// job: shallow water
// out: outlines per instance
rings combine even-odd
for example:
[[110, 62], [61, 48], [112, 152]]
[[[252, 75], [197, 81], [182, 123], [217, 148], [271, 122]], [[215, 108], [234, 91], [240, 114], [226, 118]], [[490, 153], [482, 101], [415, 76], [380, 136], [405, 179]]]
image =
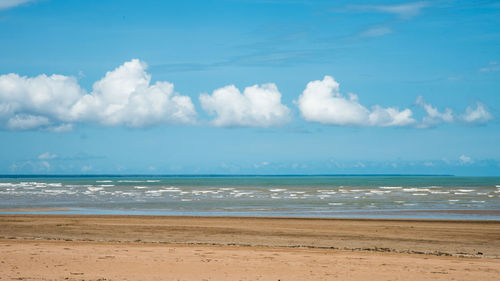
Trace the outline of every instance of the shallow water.
[[[6, 209], [21, 208], [64, 208], [68, 210], [46, 211], [34, 211], [30, 213], [118, 214], [185, 215], [234, 215], [259, 216], [338, 217], [437, 218], [478, 219], [500, 219], [500, 177], [409, 176], [267, 176], [217, 177], [191, 176], [187, 177], [163, 176], [86, 176], [64, 177], [4, 177], [0, 177], [0, 208]], [[14, 209], [7, 213], [18, 213]]]

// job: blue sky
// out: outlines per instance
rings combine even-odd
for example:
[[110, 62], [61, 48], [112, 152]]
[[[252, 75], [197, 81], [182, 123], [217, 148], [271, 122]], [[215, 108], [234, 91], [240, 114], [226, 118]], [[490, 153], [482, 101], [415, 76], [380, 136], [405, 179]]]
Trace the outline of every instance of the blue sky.
[[500, 103], [500, 1], [265, 1], [116, 1], [0, 0], [0, 174], [327, 174], [399, 173], [416, 174], [500, 175], [500, 127], [498, 122]]

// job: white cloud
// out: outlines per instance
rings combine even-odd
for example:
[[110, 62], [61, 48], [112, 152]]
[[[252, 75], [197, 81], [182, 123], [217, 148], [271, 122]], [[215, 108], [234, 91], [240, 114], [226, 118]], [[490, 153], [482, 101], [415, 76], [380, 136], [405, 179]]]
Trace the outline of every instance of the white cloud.
[[483, 72], [493, 72], [500, 71], [500, 65], [495, 61], [491, 61], [488, 65], [488, 66], [480, 68], [480, 71]]
[[330, 125], [347, 126], [379, 126], [383, 127], [394, 126], [406, 126], [414, 124], [416, 122], [412, 117], [412, 113], [410, 109], [399, 110], [398, 108], [394, 107], [385, 108], [378, 105], [373, 106], [371, 111], [358, 102], [358, 97], [354, 94], [349, 94], [349, 98], [344, 97], [339, 90], [339, 83], [335, 81], [333, 77], [329, 76], [325, 76], [323, 80], [310, 81], [303, 92], [299, 97], [297, 104], [304, 119], [310, 122], [317, 122]]
[[393, 14], [403, 19], [409, 19], [419, 15], [422, 9], [431, 5], [427, 2], [416, 2], [400, 4], [390, 5], [358, 5], [353, 7], [358, 10], [371, 11], [385, 13]]
[[50, 126], [44, 129], [46, 130], [46, 131], [58, 133], [68, 132], [73, 130], [73, 124], [62, 124], [54, 126]]
[[84, 165], [81, 169], [82, 172], [87, 172], [91, 170], [92, 170], [92, 166], [90, 165]]
[[0, 75], [0, 120], [6, 121], [8, 129], [31, 129], [47, 125], [53, 120], [67, 121], [71, 119], [69, 108], [81, 97], [84, 92], [80, 87], [75, 78], [59, 75], [55, 75], [47, 76], [43, 74], [32, 78], [22, 77], [16, 74]]
[[57, 155], [55, 154], [53, 154], [49, 152], [47, 152], [40, 154], [38, 157], [38, 159], [44, 160], [48, 160], [57, 158]]
[[48, 118], [41, 116], [37, 116], [26, 114], [17, 114], [7, 119], [6, 127], [12, 130], [28, 130], [33, 129], [50, 124]]
[[467, 123], [476, 124], [482, 124], [487, 122], [493, 118], [492, 114], [488, 112], [484, 105], [482, 103], [478, 102], [477, 101], [475, 109], [471, 106], [467, 107], [465, 112], [461, 117], [462, 120]]
[[173, 84], [166, 82], [157, 82], [151, 86], [151, 77], [146, 71], [147, 65], [139, 60], [134, 59], [107, 73], [105, 77], [94, 84], [92, 93], [87, 93], [80, 87], [76, 78], [60, 75], [54, 75], [48, 76], [43, 74], [35, 77], [22, 77], [16, 74], [0, 75], [0, 126], [10, 129], [26, 130], [38, 128], [58, 132], [72, 130], [72, 123], [79, 122], [93, 122], [105, 125], [124, 125], [132, 127], [140, 127], [158, 124], [179, 124], [194, 123], [197, 115], [190, 98], [175, 93]]
[[455, 120], [453, 112], [450, 108], [446, 108], [444, 113], [439, 112], [439, 110], [435, 107], [430, 104], [426, 103], [422, 96], [418, 96], [416, 102], [416, 104], [424, 108], [428, 116], [424, 116], [418, 127], [423, 128], [431, 127], [439, 124], [443, 122], [451, 123]]
[[460, 164], [464, 165], [466, 164], [470, 164], [474, 163], [474, 162], [471, 157], [465, 155], [461, 155], [459, 158]]
[[290, 120], [290, 109], [281, 103], [281, 94], [275, 84], [269, 83], [270, 84], [256, 85], [245, 88], [242, 94], [234, 85], [232, 85], [217, 89], [211, 95], [205, 94], [201, 94], [199, 99], [203, 109], [211, 114], [216, 114], [216, 118], [212, 121], [215, 126], [228, 127], [268, 127], [282, 125]]
[[84, 95], [72, 108], [71, 113], [76, 120], [83, 120], [94, 121], [106, 125], [119, 125], [124, 124], [131, 127], [140, 127], [157, 124], [172, 123], [195, 123], [196, 113], [190, 97], [180, 95], [174, 92], [174, 85], [168, 82], [157, 82], [151, 86], [151, 76], [145, 71], [147, 66], [144, 62], [134, 59], [107, 73], [104, 78], [94, 84], [92, 93]]
[[468, 106], [463, 114], [459, 115], [455, 115], [451, 109], [446, 108], [444, 113], [439, 112], [437, 108], [429, 104], [424, 101], [423, 97], [419, 96], [416, 101], [416, 104], [424, 108], [427, 114], [417, 126], [417, 127], [422, 128], [426, 128], [438, 125], [442, 123], [452, 123], [458, 120], [470, 124], [483, 124], [494, 118], [487, 110], [483, 104], [479, 102], [476, 103], [476, 107]]
[[416, 101], [416, 104], [424, 108], [427, 114], [422, 119], [417, 125], [418, 128], [426, 128], [436, 126], [442, 123], [462, 123], [474, 125], [475, 124], [483, 124], [493, 119], [492, 115], [486, 108], [483, 103], [477, 102], [475, 107], [471, 106], [468, 106], [463, 114], [459, 115], [454, 113], [449, 107], [445, 109], [444, 113], [440, 112], [437, 108], [429, 104], [424, 101], [423, 97], [419, 96]]
[[0, 10], [3, 10], [13, 8], [20, 5], [30, 2], [34, 2], [36, 0], [1, 0], [0, 3]]
[[50, 163], [44, 160], [40, 160], [42, 161], [27, 161], [12, 163], [9, 169], [13, 172], [19, 173], [26, 172], [41, 172], [45, 172], [49, 171], [51, 167]]
[[360, 34], [363, 37], [378, 37], [389, 34], [393, 33], [392, 29], [388, 27], [372, 27], [374, 28], [370, 28], [364, 31]]

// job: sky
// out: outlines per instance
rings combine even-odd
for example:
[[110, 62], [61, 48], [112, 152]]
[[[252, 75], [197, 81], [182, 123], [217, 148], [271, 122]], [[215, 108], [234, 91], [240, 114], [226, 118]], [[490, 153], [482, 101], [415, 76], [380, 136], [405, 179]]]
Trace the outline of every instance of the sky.
[[242, 0], [204, 1], [0, 0], [0, 174], [448, 174], [470, 176], [500, 176], [500, 1], [360, 1]]

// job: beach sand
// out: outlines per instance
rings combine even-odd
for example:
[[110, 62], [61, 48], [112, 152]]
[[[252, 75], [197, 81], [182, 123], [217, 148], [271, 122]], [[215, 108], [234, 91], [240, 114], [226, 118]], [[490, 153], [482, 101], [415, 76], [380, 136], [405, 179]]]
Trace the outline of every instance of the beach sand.
[[362, 280], [497, 280], [500, 275], [500, 221], [458, 221], [338, 219], [207, 217], [130, 216], [0, 215], [0, 280]]

